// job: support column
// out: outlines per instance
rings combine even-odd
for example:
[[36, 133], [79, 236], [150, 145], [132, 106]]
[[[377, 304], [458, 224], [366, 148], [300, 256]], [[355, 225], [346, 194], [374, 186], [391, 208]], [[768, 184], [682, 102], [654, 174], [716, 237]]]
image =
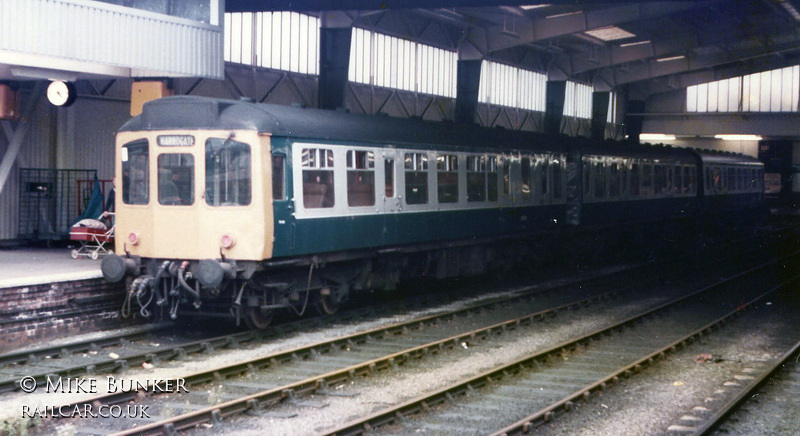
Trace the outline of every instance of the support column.
[[628, 137], [627, 141], [634, 143], [639, 144], [643, 126], [643, 117], [640, 115], [629, 115], [632, 114], [641, 114], [645, 112], [645, 101], [639, 100], [628, 100], [626, 107], [624, 120], [625, 130]]
[[9, 144], [0, 164], [0, 193], [2, 193], [7, 180], [13, 165], [19, 154], [24, 139], [32, 122], [32, 115], [35, 108], [36, 104], [41, 98], [44, 92], [46, 81], [38, 81], [29, 95], [18, 124], [12, 135], [8, 135], [12, 129], [8, 125], [4, 125], [4, 130], [9, 137]]
[[474, 123], [475, 114], [477, 110], [478, 102], [482, 60], [476, 59], [474, 60], [457, 60], [457, 90], [455, 106], [455, 121], [461, 123]]
[[546, 86], [546, 103], [544, 125], [544, 131], [548, 134], [557, 135], [561, 133], [561, 124], [563, 116], [565, 96], [566, 92], [566, 81], [562, 80], [548, 80]]
[[319, 107], [323, 109], [335, 109], [345, 107], [345, 93], [347, 85], [352, 33], [352, 20], [336, 12], [322, 12], [322, 25], [320, 31], [320, 66], [318, 86], [318, 99]]
[[598, 141], [603, 141], [605, 138], [605, 133], [608, 116], [608, 109], [610, 98], [610, 92], [606, 91], [594, 91], [592, 97], [592, 108], [591, 131], [591, 138]]

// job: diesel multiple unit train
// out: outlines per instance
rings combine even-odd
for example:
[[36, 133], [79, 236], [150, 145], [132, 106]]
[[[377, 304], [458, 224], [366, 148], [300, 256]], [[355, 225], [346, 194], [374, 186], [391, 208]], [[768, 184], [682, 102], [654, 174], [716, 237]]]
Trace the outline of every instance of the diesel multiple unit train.
[[763, 194], [763, 167], [756, 159], [742, 155], [656, 146], [628, 145], [472, 126], [196, 97], [180, 96], [147, 102], [141, 115], [124, 124], [116, 137], [116, 253], [103, 259], [102, 272], [109, 282], [127, 281], [128, 292], [124, 312], [164, 318], [187, 314], [228, 318], [260, 329], [267, 325], [277, 310], [301, 314], [311, 307], [331, 313], [358, 291], [392, 290], [401, 280], [422, 277], [444, 278], [475, 275], [510, 264], [536, 235], [586, 229], [587, 235], [609, 227], [695, 218], [710, 213], [729, 214], [760, 205]]

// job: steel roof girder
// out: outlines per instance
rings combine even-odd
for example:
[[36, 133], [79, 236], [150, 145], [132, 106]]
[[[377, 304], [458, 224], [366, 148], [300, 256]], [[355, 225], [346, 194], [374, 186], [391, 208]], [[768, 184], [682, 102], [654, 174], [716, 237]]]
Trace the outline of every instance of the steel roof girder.
[[[800, 61], [800, 52], [779, 57], [773, 57], [769, 59], [762, 59], [744, 64], [723, 66], [697, 71], [690, 71], [669, 77], [668, 81], [666, 77], [660, 77], [649, 81], [637, 82], [636, 86], [647, 95], [657, 94], [691, 86], [748, 75], [761, 72], [797, 65]], [[647, 88], [646, 93], [640, 88]]]
[[570, 57], [568, 62], [572, 67], [572, 74], [577, 75], [605, 68], [645, 61], [649, 59], [673, 55], [684, 54], [697, 47], [697, 40], [692, 36], [669, 40], [652, 41], [649, 43], [626, 47], [615, 46], [608, 49], [601, 50], [595, 59], [591, 59], [582, 53], [557, 56], [556, 62], [564, 65], [566, 61], [560, 58]]
[[[617, 86], [633, 82], [648, 80], [663, 76], [710, 68], [725, 64], [753, 59], [764, 59], [774, 55], [783, 54], [800, 50], [800, 38], [796, 37], [790, 41], [771, 45], [769, 52], [765, 52], [763, 47], [753, 46], [738, 50], [733, 50], [701, 56], [692, 56], [687, 58], [663, 62], [651, 61], [638, 66], [634, 65], [629, 71], [617, 69], [610, 74], [615, 78], [613, 83]], [[605, 68], [598, 71], [594, 74], [609, 78], [609, 71], [613, 68]]]
[[613, 25], [619, 25], [629, 22], [656, 18], [705, 6], [713, 2], [660, 2], [624, 5], [589, 11], [584, 11], [552, 18], [540, 18], [528, 22], [520, 23], [516, 31], [518, 38], [508, 36], [508, 32], [504, 32], [502, 26], [497, 26], [487, 29], [489, 51], [496, 51], [535, 42]]

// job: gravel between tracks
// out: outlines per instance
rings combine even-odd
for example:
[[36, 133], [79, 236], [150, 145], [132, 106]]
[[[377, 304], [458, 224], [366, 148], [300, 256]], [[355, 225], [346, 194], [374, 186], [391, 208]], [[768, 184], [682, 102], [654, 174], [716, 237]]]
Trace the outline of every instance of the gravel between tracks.
[[[215, 367], [236, 363], [281, 351], [383, 326], [464, 307], [482, 301], [513, 294], [517, 290], [510, 290], [488, 294], [425, 310], [415, 311], [371, 321], [327, 325], [312, 331], [303, 331], [290, 334], [253, 348], [233, 350], [228, 350], [210, 355], [190, 355], [186, 360], [166, 362], [162, 367], [155, 367], [150, 369], [134, 368], [124, 373], [115, 375], [118, 379], [141, 380], [166, 379], [185, 376]], [[107, 391], [106, 375], [98, 376], [97, 394], [45, 393], [42, 388], [31, 394], [19, 392], [3, 394], [0, 400], [0, 422], [21, 420], [23, 405], [31, 408], [58, 405], [87, 400]], [[547, 285], [557, 284], [561, 281], [555, 281]]]
[[[557, 324], [532, 328], [538, 333], [533, 335], [529, 329], [511, 341], [496, 345], [491, 342], [478, 345], [470, 351], [464, 348], [444, 352], [438, 357], [429, 357], [404, 369], [401, 374], [392, 372], [335, 388], [359, 394], [355, 397], [335, 400], [318, 397], [314, 401], [331, 402], [330, 406], [320, 409], [298, 408], [288, 405], [275, 411], [283, 413], [297, 412], [298, 417], [289, 419], [249, 416], [245, 418], [227, 420], [217, 427], [206, 425], [188, 433], [192, 435], [210, 435], [226, 433], [247, 436], [264, 435], [313, 435], [336, 427], [356, 418], [439, 389], [454, 382], [483, 372], [513, 360], [550, 347], [555, 343], [567, 340], [609, 324], [621, 314], [632, 314], [657, 303], [661, 299], [654, 299], [650, 301], [604, 308], [589, 316], [583, 311], [564, 313], [555, 318]], [[438, 360], [432, 364], [431, 359]]]
[[[760, 306], [754, 310], [771, 311], [770, 321], [764, 323], [765, 316], [758, 316], [757, 330], [740, 336], [742, 330], [735, 328], [736, 323], [747, 323], [749, 318], [744, 316], [700, 341], [691, 345], [665, 360], [657, 362], [630, 379], [624, 379], [603, 394], [575, 405], [575, 411], [539, 429], [535, 434], [548, 435], [588, 435], [592, 436], [634, 434], [639, 435], [668, 433], [668, 428], [673, 425], [691, 426], [692, 422], [681, 418], [690, 415], [696, 407], [713, 407], [715, 393], [726, 389], [725, 383], [733, 381], [736, 375], [751, 374], [769, 360], [777, 358], [785, 352], [782, 348], [783, 338], [800, 336], [775, 305]], [[695, 358], [702, 353], [711, 354], [715, 359], [701, 363]]]

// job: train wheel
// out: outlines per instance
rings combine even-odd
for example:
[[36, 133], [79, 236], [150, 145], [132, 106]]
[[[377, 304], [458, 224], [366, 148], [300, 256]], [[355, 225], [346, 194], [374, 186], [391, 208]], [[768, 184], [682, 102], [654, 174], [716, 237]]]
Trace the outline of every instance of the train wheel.
[[323, 315], [331, 315], [336, 313], [339, 309], [344, 301], [349, 298], [350, 287], [349, 284], [340, 284], [340, 285], [323, 288], [315, 303], [316, 308], [319, 313]]
[[258, 307], [247, 307], [244, 318], [245, 322], [250, 329], [265, 329], [270, 323], [273, 317], [273, 312], [270, 310], [263, 310]]
[[333, 315], [338, 311], [341, 306], [341, 302], [336, 302], [329, 296], [321, 296], [316, 304], [317, 311], [321, 314], [326, 315]]

